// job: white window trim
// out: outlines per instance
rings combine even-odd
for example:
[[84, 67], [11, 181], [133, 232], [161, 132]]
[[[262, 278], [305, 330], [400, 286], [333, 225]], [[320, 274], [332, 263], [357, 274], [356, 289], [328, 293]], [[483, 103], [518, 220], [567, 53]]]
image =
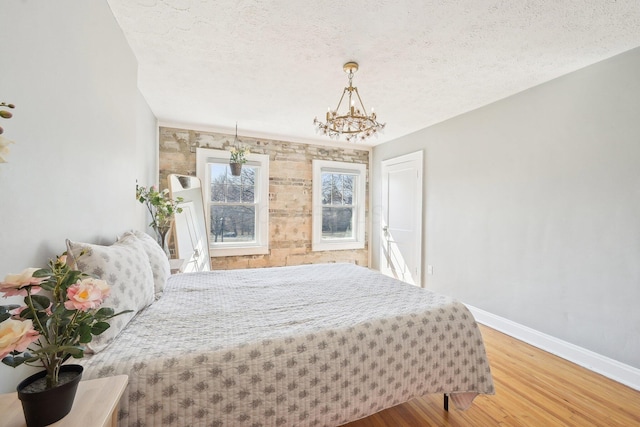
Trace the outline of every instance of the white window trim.
[[[313, 160], [313, 186], [312, 190], [313, 196], [313, 209], [312, 220], [313, 224], [312, 241], [312, 251], [318, 251], [360, 249], [364, 248], [366, 223], [365, 213], [366, 207], [366, 164], [352, 163], [322, 160]], [[346, 173], [356, 175], [356, 185], [354, 197], [354, 207], [355, 211], [354, 216], [354, 238], [348, 239], [322, 239], [322, 184], [321, 173], [331, 171], [338, 173]]]
[[[257, 209], [256, 242], [248, 244], [237, 243], [227, 244], [223, 247], [210, 242], [210, 253], [211, 257], [224, 256], [235, 256], [265, 254], [269, 254], [269, 199], [268, 195], [269, 181], [269, 155], [251, 153], [247, 155], [248, 163], [260, 164], [260, 174], [256, 182], [255, 194], [258, 202]], [[230, 157], [230, 151], [205, 148], [196, 148], [196, 174], [202, 182], [205, 211], [205, 215], [207, 230], [211, 230], [210, 225], [210, 213], [208, 209], [210, 197], [210, 183], [209, 170], [206, 166], [210, 159], [228, 161]]]

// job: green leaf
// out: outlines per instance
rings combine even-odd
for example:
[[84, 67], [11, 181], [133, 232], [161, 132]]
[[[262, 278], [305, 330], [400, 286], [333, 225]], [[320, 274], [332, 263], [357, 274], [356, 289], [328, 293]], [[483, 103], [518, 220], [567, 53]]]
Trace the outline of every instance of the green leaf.
[[94, 335], [99, 335], [105, 331], [110, 327], [109, 323], [105, 322], [96, 322], [91, 329], [91, 333]]
[[46, 281], [38, 285], [43, 289], [49, 291], [53, 291], [55, 288], [55, 283], [49, 282], [50, 281]]
[[0, 314], [4, 314], [9, 312], [10, 311], [20, 307], [19, 305], [12, 304], [10, 305], [4, 305], [0, 306]]
[[82, 323], [79, 327], [80, 343], [87, 343], [91, 341], [92, 339], [92, 328], [88, 325], [90, 324]]
[[49, 307], [51, 303], [51, 301], [46, 296], [40, 295], [32, 295], [31, 298], [36, 309], [37, 310], [43, 310]]
[[133, 312], [133, 310], [124, 310], [114, 315], [113, 317], [121, 315], [127, 313]]
[[9, 355], [2, 359], [2, 363], [3, 363], [14, 368], [26, 362], [33, 362], [38, 360], [38, 358], [26, 352], [25, 352], [23, 356], [18, 356], [19, 353], [14, 351]]
[[[37, 311], [36, 313], [39, 320], [42, 324], [45, 324], [47, 322], [49, 322], [50, 318], [44, 311]], [[28, 316], [26, 315], [22, 317], [34, 319], [33, 318], [33, 315]], [[28, 310], [24, 310], [21, 314], [28, 312]]]
[[62, 288], [66, 291], [67, 288], [74, 284], [78, 281], [82, 274], [82, 272], [75, 270], [71, 270], [67, 275], [61, 284]]
[[33, 350], [33, 353], [37, 356], [41, 356], [47, 354], [51, 354], [55, 353], [59, 351], [59, 346], [57, 345], [49, 344], [41, 347], [35, 350]]
[[0, 323], [11, 317], [12, 316], [8, 313], [1, 313], [0, 316]]
[[84, 352], [84, 348], [79, 346], [64, 346], [59, 348], [59, 350], [69, 354], [75, 358], [78, 358], [83, 357]]
[[74, 357], [72, 358], [81, 359], [84, 355], [84, 348], [78, 347], [80, 351], [79, 353], [75, 354], [70, 354]]
[[14, 368], [18, 366], [23, 363], [24, 363], [24, 360], [16, 360], [22, 358], [18, 358], [11, 355], [8, 355], [2, 359], [2, 363], [9, 366]]
[[114, 311], [112, 308], [104, 307], [102, 308], [101, 308], [96, 312], [95, 317], [98, 319], [103, 319], [111, 317], [114, 315]]
[[49, 277], [53, 275], [53, 273], [50, 269], [44, 268], [35, 271], [32, 276], [38, 278], [40, 278]]
[[59, 317], [68, 317], [72, 315], [74, 311], [67, 310], [64, 305], [64, 304], [60, 303], [55, 306], [52, 311], [53, 311], [54, 316]]

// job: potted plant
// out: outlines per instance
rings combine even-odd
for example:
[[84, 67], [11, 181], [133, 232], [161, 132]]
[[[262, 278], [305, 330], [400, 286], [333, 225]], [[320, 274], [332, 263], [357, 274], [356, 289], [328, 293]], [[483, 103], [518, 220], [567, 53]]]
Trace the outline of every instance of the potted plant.
[[91, 342], [93, 336], [99, 335], [109, 328], [107, 320], [124, 312], [115, 314], [113, 309], [100, 306], [110, 293], [110, 286], [105, 282], [68, 266], [66, 254], [49, 261], [47, 269], [29, 268], [18, 274], [8, 274], [0, 285], [0, 291], [5, 297], [24, 296], [24, 305], [0, 306], [0, 358], [4, 364], [14, 367], [24, 364], [30, 366], [42, 366], [44, 370], [29, 377], [18, 385], [18, 396], [22, 403], [28, 427], [48, 425], [64, 417], [71, 409], [77, 386], [82, 374], [82, 365], [62, 365], [71, 357], [79, 359], [84, 356], [85, 344]]
[[181, 213], [183, 209], [177, 206], [182, 202], [184, 198], [178, 197], [174, 200], [169, 197], [169, 190], [165, 189], [161, 192], [157, 191], [154, 186], [147, 188], [136, 185], [136, 197], [139, 202], [146, 204], [152, 218], [152, 222], [148, 225], [153, 228], [156, 233], [158, 243], [165, 251], [169, 255], [166, 245], [166, 236], [171, 227], [175, 213]]
[[231, 148], [230, 165], [231, 172], [233, 176], [241, 176], [242, 165], [246, 163], [247, 161], [246, 155], [250, 152], [247, 148], [236, 146]]

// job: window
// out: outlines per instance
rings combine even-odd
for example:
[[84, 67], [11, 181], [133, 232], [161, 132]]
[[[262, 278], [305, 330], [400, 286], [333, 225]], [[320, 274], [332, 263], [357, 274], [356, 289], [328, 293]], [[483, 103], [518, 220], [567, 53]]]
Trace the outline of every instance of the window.
[[230, 151], [197, 148], [197, 174], [203, 183], [203, 193], [205, 204], [205, 215], [209, 232], [209, 241], [212, 256], [263, 254], [268, 253], [268, 193], [269, 159], [268, 155], [251, 154], [247, 156], [248, 162], [243, 165], [240, 176], [232, 176], [229, 165]]
[[365, 224], [365, 197], [366, 165], [331, 161], [313, 160], [313, 236], [312, 247], [314, 251], [364, 248]]

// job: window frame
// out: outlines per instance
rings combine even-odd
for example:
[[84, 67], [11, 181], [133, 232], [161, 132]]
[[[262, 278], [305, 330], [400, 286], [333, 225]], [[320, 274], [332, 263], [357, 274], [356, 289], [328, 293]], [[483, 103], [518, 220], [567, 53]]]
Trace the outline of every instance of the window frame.
[[[366, 197], [367, 165], [362, 163], [353, 163], [325, 160], [313, 160], [313, 178], [312, 195], [313, 199], [312, 220], [312, 251], [350, 250], [355, 249], [363, 249], [365, 245], [366, 215]], [[354, 210], [352, 223], [353, 231], [353, 237], [347, 238], [336, 238], [330, 239], [322, 238], [322, 214], [323, 210], [322, 197], [322, 174], [327, 172], [353, 175], [355, 180], [352, 205]]]
[[210, 253], [211, 257], [269, 254], [269, 155], [251, 153], [247, 154], [247, 165], [257, 167], [256, 179], [254, 192], [256, 200], [255, 206], [256, 210], [255, 241], [249, 242], [232, 242], [217, 243], [211, 241], [211, 196], [210, 163], [229, 163], [231, 152], [224, 150], [205, 148], [196, 148], [196, 174], [202, 183], [205, 218], [207, 228]]

